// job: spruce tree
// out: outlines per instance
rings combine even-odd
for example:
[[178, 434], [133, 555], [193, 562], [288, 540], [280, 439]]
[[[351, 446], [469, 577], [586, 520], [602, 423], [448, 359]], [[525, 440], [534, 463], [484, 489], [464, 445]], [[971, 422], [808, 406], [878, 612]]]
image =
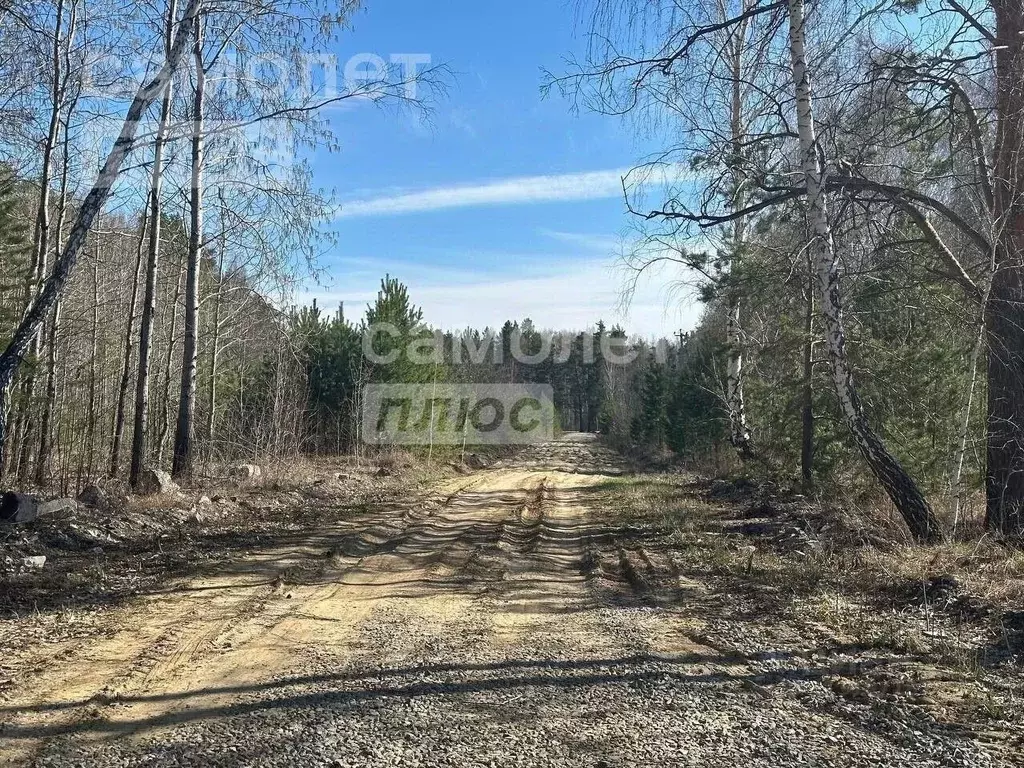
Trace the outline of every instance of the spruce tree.
[[5, 337], [20, 318], [21, 292], [24, 287], [24, 273], [28, 269], [29, 247], [28, 219], [24, 212], [19, 180], [10, 165], [0, 163], [0, 326]]

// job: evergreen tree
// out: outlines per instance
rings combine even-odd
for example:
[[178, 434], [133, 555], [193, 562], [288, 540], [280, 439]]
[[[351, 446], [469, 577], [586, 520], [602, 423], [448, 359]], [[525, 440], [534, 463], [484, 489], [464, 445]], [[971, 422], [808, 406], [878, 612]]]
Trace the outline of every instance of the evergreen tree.
[[636, 442], [649, 447], [660, 449], [664, 447], [668, 428], [667, 391], [667, 377], [665, 368], [652, 360], [642, 377], [639, 414], [634, 420], [632, 430], [633, 438]]
[[28, 268], [29, 244], [28, 219], [23, 208], [24, 200], [20, 192], [20, 182], [10, 166], [0, 163], [0, 332], [6, 335], [14, 324], [19, 320], [25, 272]]
[[431, 381], [437, 373], [434, 366], [420, 364], [410, 360], [408, 353], [410, 342], [431, 336], [431, 332], [423, 323], [423, 310], [412, 304], [407, 287], [397, 279], [387, 275], [382, 281], [375, 303], [368, 306], [363, 326], [363, 334], [370, 333], [369, 343], [377, 355], [393, 360], [387, 363], [367, 362], [367, 380], [379, 383], [420, 383]]
[[320, 450], [345, 450], [351, 447], [355, 438], [356, 401], [362, 360], [361, 353], [361, 338], [359, 329], [345, 319], [342, 306], [330, 321], [323, 318], [315, 302], [292, 315], [292, 334], [299, 342], [306, 366], [307, 394], [307, 408], [310, 432], [315, 438]]

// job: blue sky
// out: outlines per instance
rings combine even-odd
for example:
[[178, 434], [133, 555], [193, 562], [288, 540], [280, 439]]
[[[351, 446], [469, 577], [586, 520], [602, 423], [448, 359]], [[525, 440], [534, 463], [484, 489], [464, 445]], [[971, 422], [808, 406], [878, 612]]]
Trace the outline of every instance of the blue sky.
[[504, 319], [530, 317], [541, 328], [583, 328], [603, 319], [644, 336], [668, 334], [693, 325], [700, 307], [667, 288], [680, 277], [662, 269], [640, 283], [627, 316], [619, 312], [625, 276], [618, 264], [628, 223], [620, 191], [620, 175], [656, 147], [635, 138], [628, 124], [614, 118], [573, 113], [568, 102], [556, 95], [541, 98], [542, 70], [563, 71], [565, 57], [582, 50], [585, 32], [572, 3], [559, 0], [522, 0], [516, 3], [485, 3], [456, 0], [430, 4], [408, 0], [368, 0], [336, 51], [342, 60], [361, 52], [429, 54], [433, 64], [446, 64], [453, 72], [447, 93], [433, 100], [430, 120], [362, 104], [328, 114], [341, 145], [340, 152], [315, 156], [316, 182], [334, 191], [343, 208], [333, 224], [338, 240], [325, 257], [325, 285], [309, 287], [302, 300], [315, 296], [326, 309], [344, 300], [349, 317], [360, 314], [386, 271], [406, 283], [431, 324], [448, 328], [501, 324]]

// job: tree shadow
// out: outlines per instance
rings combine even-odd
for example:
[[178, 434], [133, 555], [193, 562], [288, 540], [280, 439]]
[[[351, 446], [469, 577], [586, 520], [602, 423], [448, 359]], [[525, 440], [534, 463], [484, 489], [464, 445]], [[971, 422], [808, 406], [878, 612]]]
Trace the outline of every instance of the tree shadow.
[[[8, 720], [1, 731], [6, 739], [32, 741], [83, 735], [123, 736], [181, 724], [245, 716], [280, 708], [352, 708], [367, 702], [404, 702], [418, 698], [448, 698], [469, 694], [520, 689], [577, 689], [616, 683], [670, 683], [691, 686], [771, 686], [794, 680], [816, 680], [831, 676], [854, 676], [862, 673], [866, 662], [854, 667], [844, 664], [815, 667], [805, 666], [769, 673], [758, 673], [725, 668], [708, 671], [708, 667], [742, 666], [753, 657], [692, 653], [673, 656], [638, 655], [577, 660], [549, 659], [518, 659], [484, 663], [427, 664], [325, 674], [291, 676], [261, 683], [213, 687], [170, 693], [119, 697], [111, 703], [113, 714], [136, 705], [161, 710], [132, 719], [74, 717], [96, 703], [96, 698], [18, 708], [0, 706], [0, 716]], [[67, 717], [25, 723], [9, 720], [13, 715], [71, 715]], [[885, 658], [871, 661], [870, 666], [883, 666], [891, 662]], [[228, 703], [208, 704], [203, 700], [230, 698]], [[792, 658], [791, 654], [779, 650], [778, 657]]]
[[[563, 511], [558, 515], [530, 508], [531, 488], [495, 488], [380, 509], [338, 508], [335, 517], [312, 532], [303, 528], [257, 532], [201, 532], [182, 544], [181, 552], [212, 553], [225, 559], [185, 560], [177, 579], [167, 582], [168, 571], [112, 601], [187, 593], [201, 601], [222, 591], [248, 587], [351, 585], [354, 600], [416, 600], [441, 595], [494, 599], [504, 612], [543, 615], [572, 614], [606, 607], [643, 606], [666, 612], [667, 620], [720, 622], [738, 633], [755, 630], [791, 611], [799, 594], [791, 589], [766, 590], [739, 572], [711, 569], [705, 561], [679, 561], [671, 556], [679, 543], [668, 528], [642, 520], [623, 520], [612, 511], [585, 515], [565, 512], [582, 506], [594, 511], [601, 494], [617, 484], [612, 482], [546, 489], [537, 502]], [[363, 706], [397, 704], [419, 699], [450, 699], [506, 691], [575, 690], [615, 684], [652, 685], [664, 680], [679, 686], [723, 686], [770, 696], [774, 688], [791, 682], [861, 677], [906, 660], [883, 649], [836, 643], [814, 649], [823, 658], [855, 654], [856, 662], [808, 661], [815, 654], [778, 647], [758, 654], [738, 654], [701, 637], [706, 652], [666, 655], [648, 654], [580, 660], [524, 658], [487, 663], [425, 664], [287, 677], [259, 683], [119, 698], [113, 702], [91, 699], [21, 708], [0, 707], [4, 738], [19, 742], [92, 736], [112, 738], [185, 724], [255, 716], [273, 710], [321, 708], [357, 713]], [[966, 730], [928, 720], [918, 728], [967, 736]], [[838, 715], [863, 728], [865, 720], [840, 709]], [[106, 705], [107, 716], [91, 717], [88, 712], [98, 703]], [[495, 709], [486, 717], [507, 717]], [[151, 548], [130, 556], [152, 555]]]

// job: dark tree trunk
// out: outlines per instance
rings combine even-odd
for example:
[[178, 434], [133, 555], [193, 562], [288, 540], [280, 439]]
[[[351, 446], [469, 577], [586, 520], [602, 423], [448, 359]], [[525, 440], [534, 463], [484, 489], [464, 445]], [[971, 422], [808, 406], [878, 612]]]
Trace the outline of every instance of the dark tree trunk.
[[142, 272], [144, 247], [147, 229], [148, 208], [145, 208], [141, 217], [135, 267], [124, 341], [124, 350], [118, 387], [117, 402], [113, 428], [109, 473], [112, 478], [117, 476], [120, 468], [120, 456], [124, 430], [127, 399], [130, 383], [131, 365], [134, 349], [135, 330], [134, 326], [140, 288]]
[[40, 435], [39, 454], [37, 458], [35, 482], [37, 486], [43, 486], [46, 481], [51, 449], [52, 417], [53, 409], [56, 398], [56, 387], [58, 356], [58, 339], [61, 311], [61, 303], [58, 299], [54, 306], [49, 329], [46, 389], [46, 399], [40, 425]]
[[203, 190], [202, 186], [203, 144], [203, 118], [205, 87], [205, 75], [203, 57], [202, 18], [196, 22], [193, 53], [196, 71], [196, 85], [194, 97], [191, 166], [190, 217], [184, 320], [184, 340], [180, 394], [172, 466], [172, 476], [181, 477], [191, 472], [197, 380], [199, 317], [199, 275], [203, 237]]
[[801, 420], [802, 424], [801, 447], [801, 470], [802, 482], [805, 489], [809, 489], [814, 485], [813, 469], [815, 425], [813, 402], [814, 391], [813, 387], [814, 351], [815, 346], [814, 327], [815, 302], [814, 297], [814, 278], [810, 263], [808, 263], [808, 282], [806, 302], [802, 393], [802, 405]]
[[164, 361], [164, 365], [162, 378], [163, 384], [160, 400], [160, 409], [161, 419], [156, 438], [156, 464], [162, 465], [170, 423], [172, 372], [177, 330], [177, 308], [181, 297], [182, 279], [184, 271], [179, 264], [176, 285], [171, 304], [171, 312]]
[[1024, 534], [1024, 202], [1020, 197], [1024, 192], [1024, 82], [1024, 2], [1020, 0], [993, 0], [992, 5], [996, 20], [996, 81], [998, 121], [994, 167], [994, 218], [997, 232], [996, 263], [986, 314], [986, 327], [988, 339], [988, 413], [987, 436], [987, 523], [990, 528], [1008, 534]]
[[986, 480], [987, 502], [987, 523], [990, 528], [1008, 534], [1024, 533], [1024, 312], [1022, 308], [1024, 289], [1019, 268], [1000, 267], [994, 277], [986, 321], [989, 342], [988, 371], [987, 475]]
[[86, 474], [91, 480], [93, 473], [96, 450], [95, 445], [97, 418], [97, 365], [99, 353], [99, 280], [98, 269], [94, 261], [93, 268], [93, 303], [91, 349], [89, 368], [90, 379], [88, 390], [88, 408], [86, 426], [86, 444], [87, 466]]

